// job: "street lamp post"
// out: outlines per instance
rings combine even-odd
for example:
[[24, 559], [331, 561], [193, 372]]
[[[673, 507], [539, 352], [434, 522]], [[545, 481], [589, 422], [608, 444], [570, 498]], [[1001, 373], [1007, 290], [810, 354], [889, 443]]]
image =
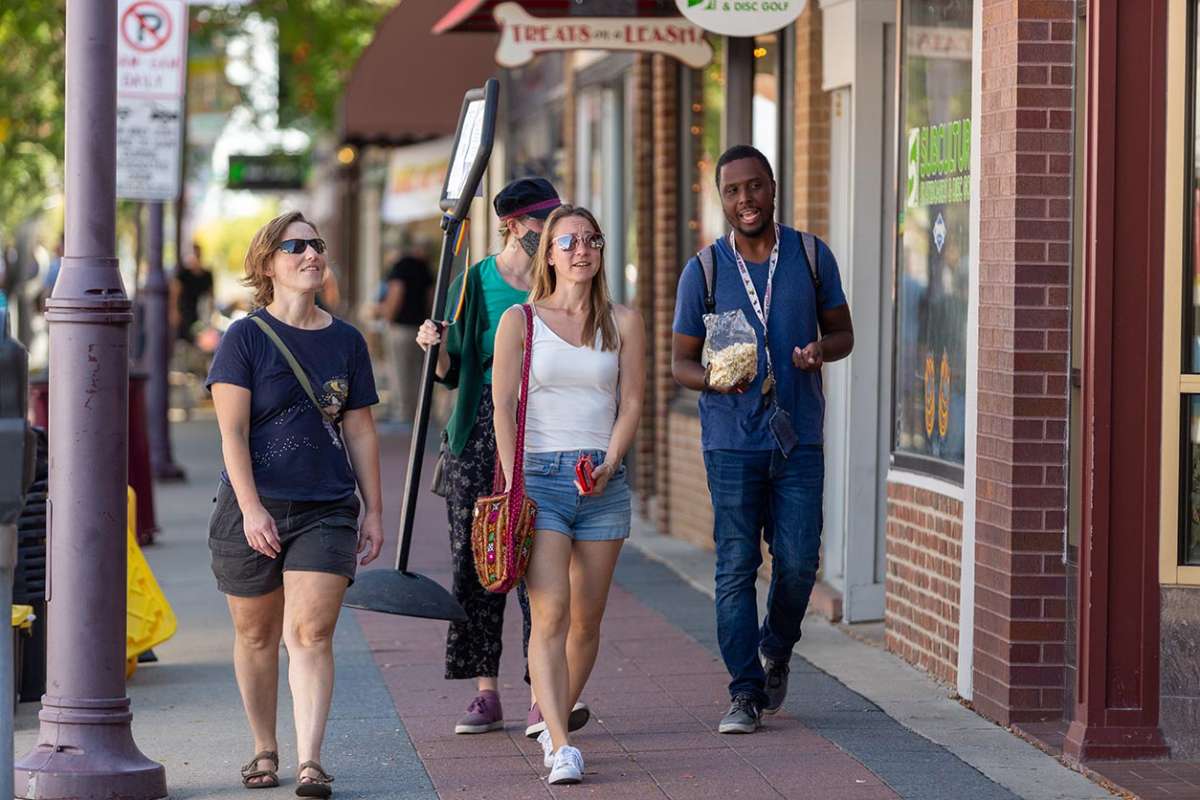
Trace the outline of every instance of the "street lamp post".
[[169, 373], [170, 349], [175, 339], [169, 325], [168, 286], [163, 269], [164, 215], [164, 202], [149, 202], [148, 239], [148, 267], [143, 291], [146, 327], [144, 363], [149, 377], [147, 388], [147, 426], [153, 476], [160, 480], [179, 480], [185, 477], [184, 470], [173, 461], [168, 418], [169, 406]]
[[43, 696], [38, 744], [15, 765], [15, 796], [32, 800], [76, 798], [150, 800], [167, 796], [164, 767], [144, 757], [132, 739], [130, 702], [125, 693], [127, 412], [128, 396], [128, 333], [132, 307], [122, 285], [115, 253], [116, 0], [67, 0], [67, 99], [65, 256], [46, 314], [50, 332], [50, 439], [47, 693]]

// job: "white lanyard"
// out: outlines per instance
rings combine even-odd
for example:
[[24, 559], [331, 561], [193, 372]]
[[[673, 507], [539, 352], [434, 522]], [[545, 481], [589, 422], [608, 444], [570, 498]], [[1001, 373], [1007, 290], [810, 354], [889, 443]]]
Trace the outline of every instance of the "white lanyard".
[[[732, 230], [728, 236], [731, 248], [753, 310], [763, 326], [768, 374], [767, 380], [773, 385], [773, 369], [769, 345], [767, 324], [771, 308], [773, 288], [773, 279], [778, 262], [780, 246], [780, 231], [778, 223], [774, 225], [776, 241], [770, 255], [766, 287], [763, 301], [760, 305], [759, 298], [743, 258], [736, 248], [735, 234]], [[771, 389], [771, 385], [764, 383], [764, 394]]]

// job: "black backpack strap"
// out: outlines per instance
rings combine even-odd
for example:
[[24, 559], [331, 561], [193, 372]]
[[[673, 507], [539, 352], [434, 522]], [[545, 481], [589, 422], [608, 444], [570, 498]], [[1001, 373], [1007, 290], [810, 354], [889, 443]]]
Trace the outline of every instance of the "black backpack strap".
[[715, 314], [716, 246], [712, 244], [697, 253], [705, 283], [705, 296], [704, 301], [707, 314]]
[[822, 287], [822, 283], [819, 271], [818, 260], [818, 250], [816, 238], [811, 233], [801, 232], [801, 236], [811, 276], [815, 287], [819, 295]]

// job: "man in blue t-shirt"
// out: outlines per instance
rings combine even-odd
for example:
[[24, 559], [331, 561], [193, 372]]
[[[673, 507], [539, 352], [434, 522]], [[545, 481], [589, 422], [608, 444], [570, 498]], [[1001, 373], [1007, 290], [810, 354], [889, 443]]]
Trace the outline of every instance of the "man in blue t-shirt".
[[[757, 373], [753, 379], [731, 387], [710, 384], [711, 373], [700, 360], [706, 338], [706, 280], [699, 256], [686, 264], [678, 286], [673, 341], [673, 375], [680, 385], [699, 391], [703, 454], [714, 512], [717, 629], [722, 656], [731, 675], [732, 706], [719, 724], [720, 733], [751, 733], [761, 725], [761, 714], [778, 711], [786, 695], [790, 655], [798, 639], [819, 563], [824, 469], [822, 441], [824, 402], [821, 379], [821, 365], [847, 357], [854, 345], [851, 319], [834, 256], [821, 240], [810, 240], [817, 265], [811, 270], [802, 233], [775, 223], [775, 183], [769, 162], [758, 149], [741, 144], [728, 149], [717, 162], [716, 179], [724, 214], [733, 231], [712, 244], [713, 314], [742, 312], [757, 338]], [[766, 616], [759, 627], [755, 584], [761, 560], [760, 538], [766, 540], [774, 561]]]

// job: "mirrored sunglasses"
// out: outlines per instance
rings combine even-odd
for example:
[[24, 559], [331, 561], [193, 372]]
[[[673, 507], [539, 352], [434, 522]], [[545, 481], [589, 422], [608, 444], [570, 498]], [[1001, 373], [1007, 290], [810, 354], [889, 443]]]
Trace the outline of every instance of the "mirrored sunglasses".
[[562, 252], [569, 252], [575, 249], [577, 243], [582, 240], [587, 247], [594, 250], [602, 250], [605, 245], [605, 239], [603, 235], [598, 233], [589, 234], [581, 237], [577, 234], [571, 233], [554, 237], [552, 241]]
[[303, 254], [306, 250], [310, 246], [319, 254], [324, 254], [326, 247], [324, 240], [320, 238], [308, 239], [301, 239], [300, 238], [283, 240], [279, 245], [278, 249], [286, 253], [294, 255], [299, 254]]

